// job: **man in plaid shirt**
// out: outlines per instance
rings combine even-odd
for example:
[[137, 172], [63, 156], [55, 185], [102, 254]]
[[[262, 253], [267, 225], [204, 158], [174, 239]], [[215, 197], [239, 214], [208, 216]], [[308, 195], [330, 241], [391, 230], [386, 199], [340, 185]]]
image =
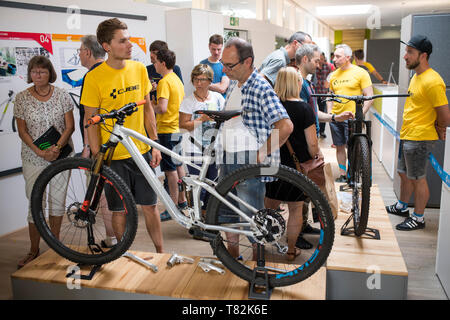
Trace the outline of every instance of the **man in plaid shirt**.
[[[258, 72], [253, 65], [254, 61], [253, 47], [246, 41], [239, 38], [232, 38], [225, 45], [222, 57], [223, 70], [231, 81], [230, 85], [227, 91], [224, 110], [242, 110], [241, 116], [229, 120], [223, 124], [219, 136], [216, 162], [219, 164], [219, 180], [231, 172], [246, 164], [255, 163], [269, 163], [273, 166], [278, 166], [280, 162], [279, 148], [286, 142], [293, 129], [293, 125], [285, 109], [270, 85]], [[261, 179], [254, 179], [243, 185], [236, 185], [237, 194], [240, 198], [256, 208], [264, 208], [265, 184]], [[237, 215], [230, 214], [229, 210], [222, 210], [219, 222], [227, 223], [236, 222]], [[239, 257], [239, 246], [230, 244], [228, 250], [233, 257]], [[237, 243], [240, 235], [228, 234], [229, 243]]]

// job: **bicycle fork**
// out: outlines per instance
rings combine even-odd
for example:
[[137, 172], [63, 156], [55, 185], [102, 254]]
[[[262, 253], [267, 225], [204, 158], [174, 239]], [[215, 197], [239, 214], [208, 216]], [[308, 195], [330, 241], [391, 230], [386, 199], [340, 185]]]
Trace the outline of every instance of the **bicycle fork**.
[[87, 225], [87, 229], [88, 245], [92, 253], [97, 252], [104, 252], [99, 245], [95, 243], [93, 227], [96, 221], [95, 216], [92, 212], [95, 212], [98, 206], [104, 187], [105, 179], [101, 177], [101, 170], [104, 163], [105, 162], [104, 157], [107, 151], [109, 151], [106, 161], [110, 165], [115, 146], [109, 146], [105, 143], [101, 148], [91, 169], [91, 176], [82, 206], [78, 213], [78, 219], [82, 219], [88, 222]]

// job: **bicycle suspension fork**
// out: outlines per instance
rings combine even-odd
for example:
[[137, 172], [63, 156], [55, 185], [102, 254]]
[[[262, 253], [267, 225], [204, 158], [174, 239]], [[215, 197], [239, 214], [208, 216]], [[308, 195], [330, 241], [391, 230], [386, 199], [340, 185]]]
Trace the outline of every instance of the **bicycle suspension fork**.
[[[93, 231], [93, 224], [95, 224], [95, 215], [91, 214], [91, 212], [95, 212], [98, 206], [104, 186], [105, 180], [101, 175], [102, 167], [105, 162], [108, 166], [111, 162], [116, 144], [111, 146], [109, 143], [102, 145], [91, 170], [91, 175], [83, 204], [81, 209], [80, 215], [85, 217], [88, 222], [87, 227], [88, 244], [92, 251], [91, 245], [101, 251], [100, 247], [95, 242]], [[105, 155], [107, 152], [107, 158], [104, 160]]]

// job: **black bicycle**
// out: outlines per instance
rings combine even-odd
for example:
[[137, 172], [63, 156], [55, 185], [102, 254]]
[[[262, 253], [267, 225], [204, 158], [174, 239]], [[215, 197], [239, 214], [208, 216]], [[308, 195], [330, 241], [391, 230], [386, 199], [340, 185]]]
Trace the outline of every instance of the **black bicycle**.
[[[347, 235], [353, 233], [357, 236], [366, 235], [376, 239], [380, 239], [378, 230], [367, 227], [369, 215], [370, 195], [370, 190], [372, 182], [372, 158], [371, 121], [364, 119], [363, 109], [364, 101], [380, 98], [401, 97], [408, 97], [410, 94], [391, 94], [367, 96], [360, 95], [354, 96], [331, 94], [313, 94], [314, 97], [327, 98], [326, 100], [341, 103], [343, 99], [350, 101], [355, 101], [356, 107], [355, 118], [349, 121], [349, 136], [347, 144], [347, 157], [348, 161], [347, 172], [347, 186], [341, 187], [341, 190], [352, 189], [352, 214], [341, 229], [341, 235]], [[353, 220], [353, 227], [347, 227], [351, 220]]]

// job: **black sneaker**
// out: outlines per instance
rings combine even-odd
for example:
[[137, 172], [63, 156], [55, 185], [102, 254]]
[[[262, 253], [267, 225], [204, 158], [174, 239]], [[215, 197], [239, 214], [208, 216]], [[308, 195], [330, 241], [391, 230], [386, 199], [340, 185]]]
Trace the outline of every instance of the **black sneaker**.
[[347, 179], [345, 175], [342, 175], [335, 180], [335, 181], [339, 183], [347, 183]]
[[314, 246], [304, 238], [302, 234], [300, 234], [297, 239], [295, 246], [298, 248], [302, 249], [306, 249], [307, 250], [312, 248]]
[[414, 230], [421, 229], [425, 228], [425, 221], [421, 222], [420, 222], [415, 219], [411, 217], [408, 217], [401, 223], [396, 226], [396, 229], [402, 231], [410, 231]]
[[312, 227], [308, 222], [306, 226], [302, 231], [302, 233], [309, 234], [320, 234], [320, 229]]
[[394, 205], [387, 206], [385, 207], [387, 212], [391, 214], [392, 214], [404, 217], [408, 217], [409, 215], [409, 210], [407, 209], [398, 209], [396, 208], [396, 204], [392, 204]]

